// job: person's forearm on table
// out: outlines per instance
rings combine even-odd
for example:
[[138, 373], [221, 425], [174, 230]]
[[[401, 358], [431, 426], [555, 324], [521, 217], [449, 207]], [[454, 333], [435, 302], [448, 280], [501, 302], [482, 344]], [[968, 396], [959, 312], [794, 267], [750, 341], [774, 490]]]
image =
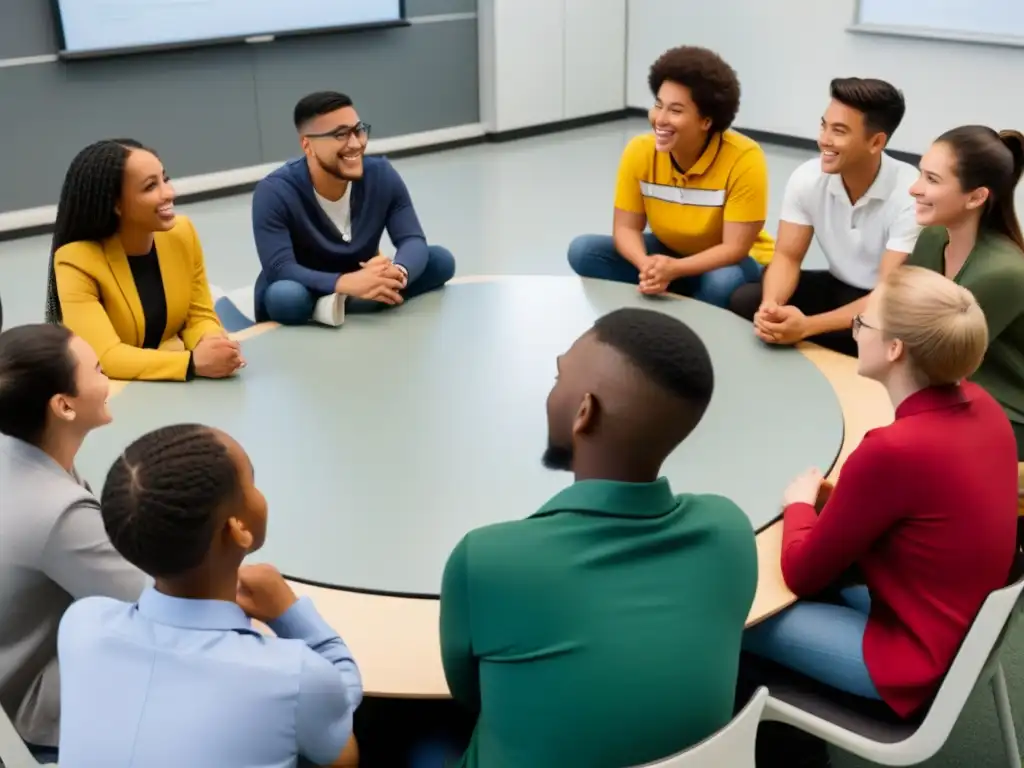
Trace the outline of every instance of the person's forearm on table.
[[867, 296], [831, 311], [807, 317], [806, 332], [807, 338], [825, 333], [851, 329], [854, 317], [861, 313], [867, 305]]
[[354, 709], [362, 699], [363, 690], [361, 675], [349, 648], [335, 631], [326, 622], [316, 610], [309, 598], [304, 597], [296, 601], [282, 616], [268, 624], [271, 630], [281, 638], [302, 640], [312, 650], [332, 664], [342, 681]]
[[750, 246], [743, 244], [722, 243], [716, 246], [686, 257], [679, 260], [679, 272], [681, 277], [703, 274], [720, 268], [737, 264], [749, 256]]
[[762, 292], [762, 302], [772, 302], [780, 306], [785, 305], [795, 292], [799, 282], [800, 274], [800, 263], [777, 252], [764, 272]]

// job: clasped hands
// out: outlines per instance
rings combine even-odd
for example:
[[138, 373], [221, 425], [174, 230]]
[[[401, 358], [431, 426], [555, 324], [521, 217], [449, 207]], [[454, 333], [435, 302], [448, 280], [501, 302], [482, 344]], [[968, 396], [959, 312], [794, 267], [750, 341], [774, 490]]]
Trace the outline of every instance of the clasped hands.
[[787, 345], [796, 343], [807, 337], [807, 318], [796, 306], [786, 305], [780, 305], [771, 301], [765, 301], [761, 305], [754, 317], [755, 334], [766, 343]]
[[400, 292], [407, 286], [408, 280], [407, 272], [383, 254], [379, 253], [368, 261], [360, 263], [360, 269], [341, 276], [336, 283], [335, 293], [375, 301], [390, 305], [397, 305], [404, 302]]
[[686, 276], [684, 259], [657, 254], [646, 256], [639, 268], [639, 291], [646, 295], [659, 295], [667, 292], [670, 284], [677, 279]]

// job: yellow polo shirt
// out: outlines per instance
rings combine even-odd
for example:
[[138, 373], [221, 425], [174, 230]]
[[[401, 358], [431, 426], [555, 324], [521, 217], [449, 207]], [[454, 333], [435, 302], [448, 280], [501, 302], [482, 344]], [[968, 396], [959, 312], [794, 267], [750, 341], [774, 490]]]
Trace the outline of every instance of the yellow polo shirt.
[[[687, 172], [681, 172], [673, 162], [670, 153], [656, 151], [654, 134], [637, 135], [627, 146], [620, 161], [614, 207], [624, 211], [644, 214], [655, 237], [679, 255], [692, 255], [722, 244], [724, 222], [742, 223], [764, 221], [767, 217], [769, 182], [766, 159], [759, 145], [749, 138], [730, 130], [713, 136], [706, 150]], [[762, 229], [750, 254], [761, 265], [770, 263], [774, 250], [774, 239]]]

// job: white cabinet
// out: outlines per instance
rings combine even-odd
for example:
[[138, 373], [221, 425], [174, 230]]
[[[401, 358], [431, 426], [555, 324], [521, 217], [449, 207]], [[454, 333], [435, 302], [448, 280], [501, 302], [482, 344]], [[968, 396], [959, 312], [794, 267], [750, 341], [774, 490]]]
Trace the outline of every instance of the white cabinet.
[[481, 119], [489, 132], [503, 132], [624, 109], [625, 99], [626, 0], [478, 0]]
[[625, 107], [626, 49], [626, 4], [624, 0], [564, 0], [565, 12], [565, 47], [564, 98], [565, 120], [619, 110]]

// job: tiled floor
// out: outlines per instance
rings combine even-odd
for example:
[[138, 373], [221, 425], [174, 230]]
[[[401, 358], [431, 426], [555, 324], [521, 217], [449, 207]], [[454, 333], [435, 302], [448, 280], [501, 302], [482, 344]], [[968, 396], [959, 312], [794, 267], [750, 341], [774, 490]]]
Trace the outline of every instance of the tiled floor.
[[[646, 128], [643, 121], [631, 120], [510, 143], [480, 146], [398, 160], [395, 164], [406, 181], [429, 240], [449, 247], [456, 254], [459, 274], [568, 274], [565, 252], [572, 237], [583, 232], [610, 232], [615, 172], [621, 150], [628, 139]], [[251, 233], [249, 195], [181, 207], [194, 221], [202, 238], [210, 281], [228, 290], [252, 283], [259, 269]], [[0, 243], [0, 294], [3, 298], [5, 326], [42, 320], [49, 236]], [[979, 690], [945, 750], [927, 765], [933, 768], [1005, 768], [993, 716], [991, 695]], [[772, 181], [768, 228], [775, 232], [786, 178], [809, 153], [766, 146]], [[1003, 662], [1007, 669], [1020, 732], [1024, 737], [1024, 631], [1012, 636]], [[807, 263], [823, 267], [823, 259], [816, 246]], [[862, 763], [840, 755], [835, 764], [850, 768]]]

